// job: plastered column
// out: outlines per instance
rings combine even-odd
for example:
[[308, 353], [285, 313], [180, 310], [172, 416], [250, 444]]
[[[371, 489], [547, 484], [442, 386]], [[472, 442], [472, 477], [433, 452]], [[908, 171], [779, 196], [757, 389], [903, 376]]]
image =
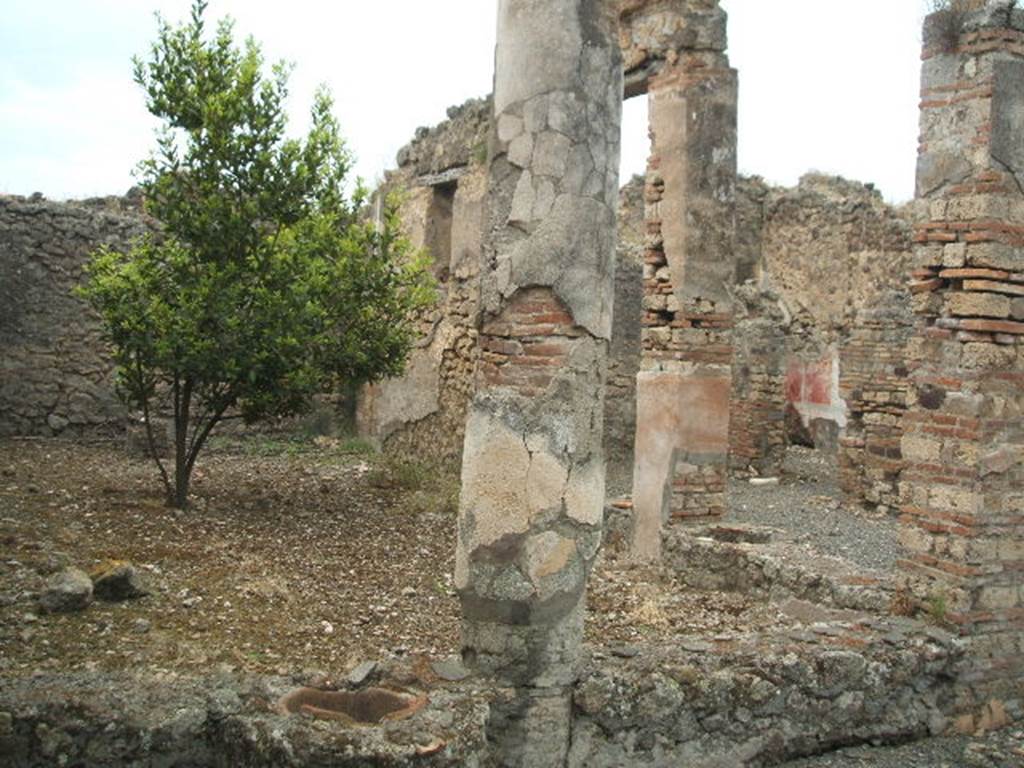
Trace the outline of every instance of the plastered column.
[[[646, 239], [642, 368], [637, 381], [637, 424], [633, 491], [635, 512], [630, 552], [638, 561], [660, 558], [662, 528], [667, 522], [720, 516], [724, 513], [729, 429], [732, 346], [732, 312], [729, 291], [734, 279], [737, 76], [724, 53], [726, 16], [715, 3], [691, 2], [676, 10], [684, 48], [670, 51], [647, 82], [652, 153], [648, 165], [645, 195]], [[649, 14], [664, 13], [657, 4]]]
[[600, 543], [604, 493], [604, 464], [601, 445], [605, 361], [611, 332], [622, 81], [615, 3], [603, 0], [500, 0], [493, 126], [481, 287], [482, 319], [477, 389], [468, 418], [463, 459], [456, 578], [463, 611], [462, 642], [465, 662], [507, 687], [507, 695], [494, 703], [491, 723], [495, 749], [503, 765], [562, 765], [568, 744], [569, 704], [567, 687], [576, 679], [582, 636], [586, 580]]
[[926, 20], [921, 109], [921, 142], [917, 170], [917, 215], [912, 292], [918, 323], [908, 350], [910, 377], [902, 443], [902, 542], [907, 552], [901, 564], [907, 585], [930, 612], [957, 626], [967, 643], [968, 660], [962, 672], [961, 729], [989, 728], [1024, 714], [1024, 345], [1024, 106], [1024, 12], [1003, 1], [983, 3], [965, 15], [950, 11], [934, 14]]

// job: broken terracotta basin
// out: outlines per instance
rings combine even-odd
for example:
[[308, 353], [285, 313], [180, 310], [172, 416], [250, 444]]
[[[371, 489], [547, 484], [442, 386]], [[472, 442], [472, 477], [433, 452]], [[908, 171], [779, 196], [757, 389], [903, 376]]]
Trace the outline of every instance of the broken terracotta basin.
[[412, 694], [379, 687], [371, 687], [358, 691], [328, 691], [312, 688], [301, 688], [285, 695], [278, 702], [277, 709], [282, 714], [303, 714], [321, 719], [336, 720], [355, 725], [372, 725], [384, 722], [405, 719], [423, 708], [428, 700], [426, 695], [416, 696]]

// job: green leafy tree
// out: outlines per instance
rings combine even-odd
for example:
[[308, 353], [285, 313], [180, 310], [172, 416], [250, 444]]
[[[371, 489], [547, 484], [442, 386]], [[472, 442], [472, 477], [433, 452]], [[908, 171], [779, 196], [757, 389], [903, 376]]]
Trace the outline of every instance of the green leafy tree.
[[104, 247], [92, 255], [81, 293], [100, 315], [118, 367], [118, 388], [124, 401], [141, 411], [155, 458], [152, 421], [159, 411], [173, 413], [174, 447], [173, 468], [156, 458], [170, 505], [186, 507], [195, 461], [216, 424], [233, 417], [249, 422], [296, 414], [308, 407], [311, 397], [343, 383], [360, 383], [400, 373], [414, 337], [412, 317], [434, 297], [425, 259], [400, 235], [394, 203], [389, 201], [381, 221], [367, 223], [359, 214], [367, 199], [361, 186], [349, 198], [343, 184], [351, 163], [332, 113], [332, 100], [323, 88], [316, 95], [309, 132], [304, 139], [286, 138], [284, 103], [289, 68], [277, 63], [266, 78], [259, 46], [251, 39], [236, 47], [231, 20], [220, 21], [213, 35], [205, 35], [205, 0], [195, 0], [189, 22], [174, 27], [162, 20], [148, 61], [135, 60], [135, 79], [147, 94], [149, 111], [162, 121], [156, 149], [139, 167], [146, 209], [162, 226], [124, 253]]

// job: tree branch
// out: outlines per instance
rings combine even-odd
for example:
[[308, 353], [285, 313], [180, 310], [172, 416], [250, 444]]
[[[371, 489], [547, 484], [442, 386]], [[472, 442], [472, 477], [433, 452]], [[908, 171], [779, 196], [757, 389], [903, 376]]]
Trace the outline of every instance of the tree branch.
[[169, 475], [160, 458], [157, 451], [149, 412], [149, 396], [145, 386], [145, 380], [141, 363], [136, 356], [136, 373], [138, 378], [137, 385], [143, 411], [143, 418], [149, 451], [157, 465], [167, 493], [172, 495], [173, 489]]

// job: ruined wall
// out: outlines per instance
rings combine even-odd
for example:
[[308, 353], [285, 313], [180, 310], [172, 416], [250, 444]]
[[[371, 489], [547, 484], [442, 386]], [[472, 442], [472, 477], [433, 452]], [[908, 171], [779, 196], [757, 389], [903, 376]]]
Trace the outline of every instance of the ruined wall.
[[[885, 204], [876, 192], [863, 184], [809, 174], [796, 189], [771, 187], [757, 177], [740, 178], [737, 187], [736, 261], [738, 302], [733, 343], [733, 395], [730, 400], [730, 467], [770, 474], [778, 470], [782, 446], [794, 440], [835, 448], [840, 429], [846, 426], [846, 404], [840, 395], [841, 345], [853, 329], [857, 311], [880, 301], [884, 291], [908, 271], [909, 229], [900, 212]], [[416, 244], [451, 252], [451, 260], [438, 259], [436, 272], [441, 284], [440, 304], [423, 322], [423, 335], [403, 377], [365, 388], [359, 399], [359, 430], [392, 448], [418, 456], [451, 460], [461, 449], [466, 404], [472, 392], [472, 372], [478, 353], [475, 329], [479, 207], [486, 183], [478, 161], [486, 118], [483, 99], [452, 110], [452, 118], [431, 130], [421, 129], [419, 137], [399, 153], [400, 168], [388, 175], [388, 186], [406, 188], [402, 217]], [[613, 492], [628, 492], [636, 425], [636, 375], [640, 368], [642, 343], [655, 355], [670, 353], [673, 337], [681, 344], [686, 332], [656, 323], [661, 313], [675, 306], [665, 263], [643, 265], [656, 241], [645, 218], [645, 181], [639, 176], [621, 188], [615, 294], [615, 319], [609, 352], [604, 440]], [[781, 416], [790, 406], [789, 435]], [[454, 200], [446, 206], [436, 201], [445, 193]], [[444, 237], [445, 221], [455, 234], [452, 240]], [[640, 336], [645, 315], [650, 331]]]
[[[388, 449], [430, 460], [451, 461], [461, 455], [467, 406], [473, 390], [473, 375], [479, 352], [477, 328], [479, 303], [478, 287], [482, 201], [486, 191], [485, 158], [490, 99], [475, 99], [449, 110], [449, 119], [431, 129], [420, 128], [415, 139], [397, 153], [399, 168], [388, 173], [383, 191], [402, 190], [401, 220], [413, 243], [433, 253], [440, 301], [421, 321], [421, 334], [403, 376], [361, 388], [357, 400], [357, 427], [361, 435], [379, 441]], [[609, 482], [618, 493], [631, 485], [636, 405], [636, 375], [640, 366], [643, 245], [646, 231], [643, 215], [643, 177], [636, 177], [621, 188], [615, 287], [615, 316], [609, 352], [605, 406], [605, 449], [609, 464]]]
[[478, 347], [476, 330], [479, 301], [478, 281], [482, 230], [482, 204], [486, 191], [486, 140], [491, 110], [490, 99], [476, 99], [449, 110], [449, 119], [432, 129], [421, 128], [413, 141], [398, 152], [398, 169], [388, 174], [381, 193], [398, 190], [402, 197], [400, 217], [413, 244], [430, 252], [434, 260], [434, 273], [438, 283], [438, 303], [421, 318], [421, 337], [410, 357], [403, 376], [364, 387], [357, 396], [357, 427], [361, 435], [378, 440], [389, 449], [423, 458], [452, 462], [460, 457]]
[[908, 354], [910, 378], [902, 451], [906, 466], [902, 476], [904, 569], [907, 585], [921, 600], [936, 607], [968, 638], [971, 664], [962, 677], [972, 690], [961, 702], [970, 729], [973, 717], [996, 707], [1016, 718], [1024, 717], [1024, 348], [1024, 313], [1019, 296], [1024, 295], [1024, 168], [1024, 13], [1007, 0], [991, 0], [951, 27], [948, 12], [931, 15], [925, 24], [915, 232], [913, 302], [918, 321]]
[[729, 459], [730, 468], [741, 473], [752, 472], [764, 476], [775, 476], [781, 471], [787, 443], [785, 426], [786, 392], [787, 326], [776, 296], [749, 283], [735, 288], [736, 320], [734, 334], [733, 389], [730, 405]]
[[[739, 177], [736, 196], [736, 309], [733, 334], [733, 394], [730, 400], [729, 459], [732, 469], [772, 473], [780, 468], [782, 449], [787, 442], [804, 442], [835, 450], [840, 431], [847, 426], [846, 405], [839, 393], [842, 362], [839, 346], [853, 327], [860, 308], [874, 305], [909, 270], [910, 228], [902, 212], [886, 204], [872, 187], [835, 177], [807, 174], [796, 188], [771, 187], [758, 177]], [[647, 305], [662, 307], [656, 298]]]
[[807, 314], [825, 344], [836, 343], [858, 309], [872, 303], [908, 270], [911, 230], [899, 211], [885, 203], [879, 192], [871, 186], [833, 176], [810, 173], [803, 176], [795, 188], [772, 188], [765, 197], [762, 236], [762, 273], [784, 300], [793, 315]]
[[35, 197], [0, 196], [0, 435], [81, 435], [123, 428], [124, 410], [114, 394], [112, 364], [100, 339], [100, 326], [84, 302], [73, 295], [71, 290], [81, 282], [87, 255], [102, 244], [123, 247], [147, 230], [136, 199], [111, 198], [80, 202], [58, 203]]
[[893, 512], [899, 508], [899, 479], [903, 466], [901, 444], [908, 380], [906, 361], [906, 346], [912, 333], [913, 321], [909, 296], [906, 292], [894, 290], [880, 296], [878, 300], [857, 313], [841, 345], [840, 394], [848, 408], [847, 427], [839, 445], [840, 484], [847, 499], [854, 503], [873, 506], [880, 511]]
[[793, 189], [771, 189], [764, 199], [761, 279], [781, 296], [794, 323], [789, 333], [788, 400], [799, 419], [794, 420], [794, 440], [806, 429], [803, 439], [835, 449], [840, 431], [846, 427], [846, 406], [838, 392], [843, 362], [838, 348], [861, 308], [871, 306], [908, 272], [911, 229], [899, 211], [886, 204], [874, 187], [832, 176], [809, 173]]

